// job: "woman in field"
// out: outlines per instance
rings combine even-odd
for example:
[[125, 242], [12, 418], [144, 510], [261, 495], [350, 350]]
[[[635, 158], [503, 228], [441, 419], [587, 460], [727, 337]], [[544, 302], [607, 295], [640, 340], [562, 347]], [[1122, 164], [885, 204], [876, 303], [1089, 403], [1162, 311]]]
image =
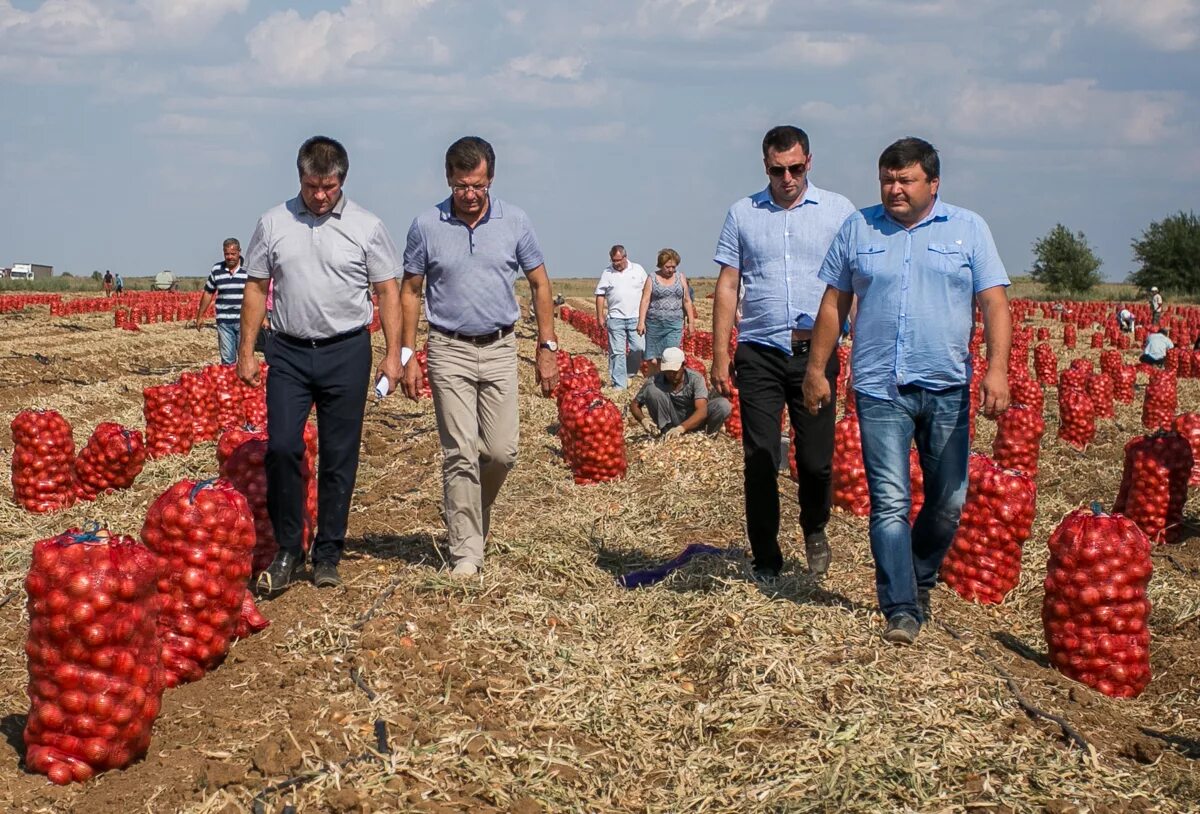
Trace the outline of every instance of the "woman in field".
[[648, 278], [643, 289], [639, 310], [637, 333], [645, 337], [645, 358], [649, 363], [648, 376], [658, 372], [661, 355], [667, 347], [680, 347], [685, 328], [690, 334], [695, 322], [695, 314], [686, 277], [678, 269], [681, 257], [674, 249], [664, 248], [658, 253], [656, 273]]

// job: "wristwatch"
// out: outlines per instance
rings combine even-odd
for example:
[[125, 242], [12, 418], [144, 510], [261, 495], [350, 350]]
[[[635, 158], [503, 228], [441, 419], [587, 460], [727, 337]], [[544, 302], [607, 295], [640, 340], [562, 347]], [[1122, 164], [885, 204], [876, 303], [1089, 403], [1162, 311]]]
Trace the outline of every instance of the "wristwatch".
[[544, 348], [552, 352], [557, 352], [559, 347], [558, 343], [555, 339], [551, 339], [544, 342], [539, 343], [538, 347], [540, 349]]

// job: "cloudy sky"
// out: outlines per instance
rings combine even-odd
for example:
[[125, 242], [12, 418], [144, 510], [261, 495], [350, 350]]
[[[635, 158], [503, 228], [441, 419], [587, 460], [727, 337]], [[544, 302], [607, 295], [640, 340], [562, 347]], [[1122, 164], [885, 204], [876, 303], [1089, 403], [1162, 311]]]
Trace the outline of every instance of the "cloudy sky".
[[444, 197], [443, 150], [459, 135], [482, 135], [498, 153], [496, 192], [531, 213], [553, 276], [595, 276], [605, 266], [607, 246], [620, 241], [648, 268], [663, 245], [680, 250], [685, 271], [708, 276], [717, 233], [730, 202], [765, 185], [758, 145], [765, 130], [777, 123], [800, 124], [813, 138], [814, 183], [844, 193], [859, 207], [878, 202], [875, 162], [882, 147], [903, 135], [921, 135], [941, 149], [944, 199], [985, 215], [1011, 274], [1029, 269], [1032, 242], [1059, 222], [1087, 234], [1109, 279], [1122, 279], [1134, 267], [1128, 244], [1152, 221], [1195, 205], [1200, 171], [1200, 0], [1077, 0], [1052, 4], [1022, 0], [611, 0], [603, 3], [578, 0], [0, 0], [0, 263], [39, 261], [79, 275], [107, 267], [130, 274], [201, 274], [218, 259], [225, 236], [248, 238], [259, 213], [296, 192], [295, 152], [302, 139], [320, 132], [342, 140], [352, 156], [347, 193], [382, 216], [399, 244], [416, 212]]

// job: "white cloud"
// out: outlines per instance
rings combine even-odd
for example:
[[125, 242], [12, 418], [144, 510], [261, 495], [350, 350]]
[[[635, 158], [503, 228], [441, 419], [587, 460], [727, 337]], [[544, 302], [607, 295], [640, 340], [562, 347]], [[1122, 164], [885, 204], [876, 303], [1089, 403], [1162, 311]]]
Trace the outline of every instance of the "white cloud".
[[957, 132], [992, 140], [998, 138], [1022, 138], [1034, 144], [1074, 142], [1082, 148], [1097, 146], [1151, 146], [1165, 142], [1176, 134], [1175, 122], [1183, 101], [1177, 94], [1162, 92], [1111, 91], [1098, 88], [1094, 80], [1074, 79], [1055, 84], [970, 84], [963, 88], [945, 115]]
[[574, 81], [580, 78], [588, 62], [581, 57], [545, 57], [534, 54], [529, 54], [510, 60], [506, 67], [508, 71], [518, 75], [550, 80], [563, 80]]
[[311, 86], [330, 80], [343, 79], [356, 68], [381, 64], [392, 55], [410, 32], [408, 23], [417, 12], [431, 4], [433, 0], [352, 0], [336, 12], [322, 11], [306, 19], [293, 9], [271, 15], [249, 32], [246, 39], [251, 56], [261, 71], [260, 78], [277, 85]]
[[0, 9], [0, 49], [28, 53], [51, 53], [57, 55], [84, 56], [117, 52], [132, 47], [136, 40], [135, 26], [110, 7], [104, 7], [90, 0], [47, 0], [34, 11], [27, 12], [16, 9], [7, 1]]
[[155, 29], [164, 34], [186, 34], [193, 36], [209, 31], [228, 14], [245, 12], [250, 0], [138, 0], [137, 5], [147, 13]]
[[1087, 15], [1088, 22], [1122, 32], [1130, 32], [1156, 50], [1169, 51], [1181, 51], [1193, 48], [1200, 40], [1200, 2], [1196, 0], [1143, 0], [1135, 3], [1128, 0], [1095, 0]]
[[773, 4], [773, 0], [646, 0], [637, 11], [637, 20], [640, 28], [676, 33], [705, 35], [722, 30], [726, 25], [757, 25], [764, 21]]
[[871, 39], [863, 35], [856, 34], [834, 35], [819, 35], [808, 33], [798, 33], [790, 36], [770, 48], [767, 55], [772, 61], [787, 64], [801, 64], [809, 66], [825, 68], [841, 68], [862, 57], [875, 58]]

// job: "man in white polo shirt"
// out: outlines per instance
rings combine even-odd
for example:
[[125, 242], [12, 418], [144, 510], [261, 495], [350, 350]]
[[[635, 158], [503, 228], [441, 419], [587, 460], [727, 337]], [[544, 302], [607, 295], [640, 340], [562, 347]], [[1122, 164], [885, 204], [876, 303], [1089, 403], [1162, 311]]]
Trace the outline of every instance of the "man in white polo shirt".
[[636, 333], [641, 295], [648, 276], [641, 265], [628, 261], [624, 246], [617, 244], [610, 249], [610, 265], [603, 271], [595, 292], [596, 320], [607, 327], [609, 347], [609, 369], [612, 387], [624, 390], [628, 385], [626, 348], [635, 351], [644, 351], [643, 337]]

